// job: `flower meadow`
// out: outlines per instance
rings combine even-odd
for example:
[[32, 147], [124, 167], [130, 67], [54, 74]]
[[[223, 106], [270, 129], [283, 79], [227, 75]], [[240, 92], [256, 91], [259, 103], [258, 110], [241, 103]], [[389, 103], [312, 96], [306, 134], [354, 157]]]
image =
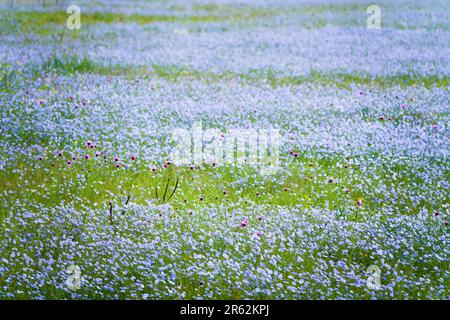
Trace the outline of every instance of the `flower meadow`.
[[[450, 128], [450, 6], [448, 1], [376, 1], [381, 10], [381, 29], [367, 28], [368, 2], [360, 0], [282, 1], [94, 1], [80, 0], [81, 28], [73, 31], [66, 27], [68, 1], [2, 2], [0, 11], [0, 299], [450, 299]], [[214, 161], [180, 166], [171, 159], [172, 134], [177, 128], [190, 129], [195, 122], [224, 133], [231, 128], [280, 130], [279, 168], [274, 174], [261, 174], [260, 165]], [[378, 286], [368, 285], [372, 265], [378, 267]]]

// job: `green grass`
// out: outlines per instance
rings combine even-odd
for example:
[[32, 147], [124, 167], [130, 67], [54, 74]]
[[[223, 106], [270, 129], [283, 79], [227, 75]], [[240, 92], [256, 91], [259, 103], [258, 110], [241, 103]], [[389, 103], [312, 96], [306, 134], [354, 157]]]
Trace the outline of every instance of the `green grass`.
[[[281, 182], [260, 176], [253, 167], [247, 166], [233, 168], [227, 165], [216, 167], [208, 165], [193, 170], [187, 167], [171, 167], [167, 169], [160, 168], [157, 173], [151, 172], [149, 163], [134, 163], [127, 159], [131, 167], [117, 169], [112, 159], [105, 160], [101, 157], [97, 158], [92, 154], [90, 160], [78, 159], [69, 167], [66, 162], [71, 156], [66, 152], [62, 158], [49, 154], [42, 160], [16, 159], [16, 164], [3, 173], [0, 179], [0, 194], [13, 191], [14, 197], [10, 197], [10, 201], [20, 200], [53, 205], [63, 202], [73, 203], [80, 205], [91, 203], [105, 204], [131, 194], [131, 201], [138, 204], [145, 204], [148, 200], [161, 204], [168, 177], [170, 180], [166, 200], [170, 194], [178, 178], [178, 188], [170, 201], [176, 210], [192, 210], [199, 206], [238, 203], [244, 208], [256, 204], [288, 207], [301, 205], [306, 209], [316, 208], [336, 210], [344, 214], [346, 208], [351, 208], [352, 216], [345, 218], [359, 219], [361, 211], [365, 214], [378, 212], [384, 206], [398, 207], [398, 203], [410, 206], [403, 214], [416, 214], [424, 207], [430, 210], [439, 205], [431, 200], [414, 207], [404, 192], [404, 187], [413, 183], [426, 184], [413, 173], [413, 168], [400, 164], [391, 164], [386, 159], [383, 166], [374, 167], [369, 174], [360, 170], [359, 166], [350, 163], [365, 163], [364, 159], [342, 157], [338, 156], [325, 158], [306, 156], [294, 158], [282, 156], [292, 175], [282, 177]], [[398, 190], [398, 197], [384, 200], [382, 194], [369, 196], [364, 191], [369, 181], [372, 187], [382, 186]], [[364, 205], [360, 209], [356, 204], [357, 199], [363, 199]], [[40, 190], [46, 189], [45, 193], [29, 193], [30, 189]], [[237, 180], [246, 178], [245, 184], [236, 184]], [[396, 180], [390, 179], [395, 171], [398, 175]], [[439, 166], [440, 160], [435, 158], [434, 162]], [[117, 186], [121, 186], [121, 192], [117, 191]], [[116, 199], [112, 198], [111, 194], [115, 194]], [[24, 180], [29, 182], [24, 186]], [[331, 176], [333, 181], [328, 181]]]
[[[208, 82], [232, 80], [236, 79], [244, 83], [259, 84], [268, 84], [274, 88], [278, 87], [295, 86], [306, 84], [314, 84], [335, 86], [339, 88], [349, 88], [353, 85], [360, 85], [387, 88], [394, 86], [406, 87], [411, 86], [422, 86], [426, 88], [450, 88], [450, 77], [446, 75], [430, 75], [406, 74], [387, 76], [380, 76], [372, 77], [366, 74], [340, 73], [326, 73], [313, 70], [308, 75], [294, 76], [288, 76], [278, 73], [272, 69], [254, 69], [244, 73], [239, 73], [226, 70], [220, 73], [192, 69], [184, 66], [168, 65], [153, 65], [149, 68], [142, 66], [110, 65], [104, 65], [85, 58], [69, 55], [59, 57], [52, 57], [41, 66], [33, 66], [34, 72], [54, 72], [62, 74], [87, 73], [115, 76], [123, 76], [130, 79], [156, 77], [175, 82], [181, 80], [199, 80]], [[0, 76], [6, 79], [8, 75]]]
[[[172, 6], [167, 14], [126, 14], [106, 12], [81, 12], [81, 22], [83, 26], [90, 26], [101, 23], [111, 24], [126, 23], [136, 23], [142, 25], [158, 23], [178, 23], [188, 24], [226, 22], [233, 24], [238, 24], [242, 27], [254, 25], [257, 21], [265, 23], [273, 18], [284, 16], [298, 17], [297, 26], [309, 29], [319, 29], [331, 25], [347, 27], [365, 27], [365, 18], [368, 4], [349, 3], [345, 4], [308, 4], [273, 8], [261, 6], [252, 6], [241, 4], [234, 5], [224, 4], [201, 4], [189, 6], [181, 5]], [[66, 32], [66, 22], [69, 15], [64, 11], [11, 11], [0, 10], [0, 20], [3, 26], [1, 33], [19, 32], [24, 34], [35, 33], [44, 36], [57, 35]], [[399, 29], [414, 29], [419, 26], [408, 26], [397, 21], [384, 21], [384, 27]], [[397, 6], [393, 7], [388, 3], [381, 3], [383, 11], [410, 9], [410, 7]], [[357, 12], [362, 14], [362, 20], [350, 20], [344, 15]], [[443, 23], [433, 25], [433, 29], [446, 29], [447, 25]], [[342, 15], [339, 19], [329, 19], [329, 13]], [[80, 31], [70, 33], [70, 37], [79, 37]], [[225, 26], [222, 30], [228, 30]]]

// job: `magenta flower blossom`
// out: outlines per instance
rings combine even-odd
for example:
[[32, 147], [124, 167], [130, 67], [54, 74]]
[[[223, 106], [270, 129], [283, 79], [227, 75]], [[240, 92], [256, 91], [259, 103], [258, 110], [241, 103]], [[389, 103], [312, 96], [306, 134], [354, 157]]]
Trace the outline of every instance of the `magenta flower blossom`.
[[240, 225], [243, 229], [244, 228], [248, 227], [248, 221], [247, 220], [242, 220], [244, 221], [241, 221]]

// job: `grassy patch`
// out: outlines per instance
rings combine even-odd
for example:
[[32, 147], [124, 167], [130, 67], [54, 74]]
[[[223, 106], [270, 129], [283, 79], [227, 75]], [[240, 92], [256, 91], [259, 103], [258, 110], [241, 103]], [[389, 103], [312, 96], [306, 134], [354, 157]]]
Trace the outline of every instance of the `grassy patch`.
[[255, 84], [266, 83], [274, 87], [296, 86], [308, 83], [335, 86], [339, 88], [349, 88], [353, 85], [361, 85], [385, 88], [396, 86], [406, 87], [411, 86], [423, 86], [427, 88], [438, 87], [450, 87], [450, 78], [446, 75], [429, 75], [407, 74], [372, 77], [366, 74], [338, 73], [326, 73], [313, 70], [308, 75], [294, 76], [286, 76], [277, 72], [270, 68], [264, 69], [254, 69], [244, 73], [240, 73], [228, 70], [218, 73], [192, 69], [184, 66], [168, 65], [152, 65], [150, 69], [143, 66], [111, 65], [103, 65], [85, 58], [67, 55], [60, 57], [52, 57], [42, 66], [33, 67], [47, 72], [53, 71], [64, 74], [72, 74], [76, 72], [116, 76], [123, 76], [128, 78], [151, 77], [157, 77], [171, 81], [178, 81], [184, 79], [199, 80], [208, 82], [238, 79], [243, 82]]
[[[85, 160], [83, 155], [78, 155], [76, 160], [72, 160], [73, 154], [66, 152], [60, 157], [53, 154], [41, 155], [42, 159], [16, 159], [16, 165], [4, 171], [0, 179], [0, 194], [13, 193], [9, 200], [54, 205], [63, 202], [72, 203], [80, 209], [87, 203], [103, 204], [130, 195], [133, 203], [144, 204], [150, 201], [161, 203], [168, 199], [178, 179], [177, 187], [170, 201], [175, 210], [187, 211], [194, 210], [200, 206], [238, 204], [241, 208], [251, 207], [255, 204], [287, 207], [301, 205], [306, 209], [318, 208], [334, 210], [347, 215], [351, 213], [347, 218], [358, 219], [363, 215], [380, 211], [384, 205], [395, 209], [399, 203], [411, 209], [403, 209], [403, 214], [416, 214], [424, 207], [431, 210], [438, 205], [431, 198], [429, 202], [422, 201], [419, 206], [412, 204], [403, 187], [414, 183], [425, 184], [420, 177], [415, 174], [413, 168], [404, 164], [390, 164], [386, 160], [383, 166], [374, 167], [369, 174], [362, 171], [357, 163], [364, 163], [364, 159], [355, 158], [351, 159], [340, 156], [318, 157], [311, 155], [294, 158], [283, 158], [291, 175], [278, 175], [277, 181], [259, 175], [254, 168], [246, 165], [237, 168], [226, 165], [215, 167], [208, 165], [192, 168], [171, 166], [166, 169], [159, 167], [156, 172], [151, 171], [152, 164], [125, 159], [123, 163], [114, 161], [113, 155], [106, 157], [89, 152], [89, 160]], [[381, 186], [397, 190], [398, 197], [386, 199], [382, 193], [368, 195], [365, 191], [369, 180], [374, 189]], [[363, 206], [358, 207], [356, 203], [357, 199], [363, 199]], [[46, 192], [29, 192], [45, 188]], [[396, 179], [391, 179], [392, 174], [396, 175]], [[442, 161], [435, 159], [436, 165]], [[116, 168], [116, 163], [120, 163], [120, 167]]]

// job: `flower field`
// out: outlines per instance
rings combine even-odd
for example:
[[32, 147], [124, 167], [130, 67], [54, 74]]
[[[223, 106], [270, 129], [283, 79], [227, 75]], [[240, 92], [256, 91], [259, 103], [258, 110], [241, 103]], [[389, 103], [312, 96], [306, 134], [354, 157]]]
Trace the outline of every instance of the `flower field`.
[[[447, 0], [419, 1], [376, 1], [381, 10], [381, 28], [368, 28], [367, 0], [239, 1], [235, 0], [99, 1], [78, 0], [76, 4], [63, 1], [35, 2], [8, 1], [0, 3], [0, 299], [450, 299], [450, 21], [450, 4]], [[174, 129], [190, 129], [199, 121], [205, 129], [216, 129], [225, 134], [231, 128], [279, 130], [281, 139], [276, 173], [261, 174], [266, 162], [227, 164], [220, 160], [178, 165], [172, 157]], [[75, 4], [81, 9], [79, 30], [66, 26], [68, 5]]]

